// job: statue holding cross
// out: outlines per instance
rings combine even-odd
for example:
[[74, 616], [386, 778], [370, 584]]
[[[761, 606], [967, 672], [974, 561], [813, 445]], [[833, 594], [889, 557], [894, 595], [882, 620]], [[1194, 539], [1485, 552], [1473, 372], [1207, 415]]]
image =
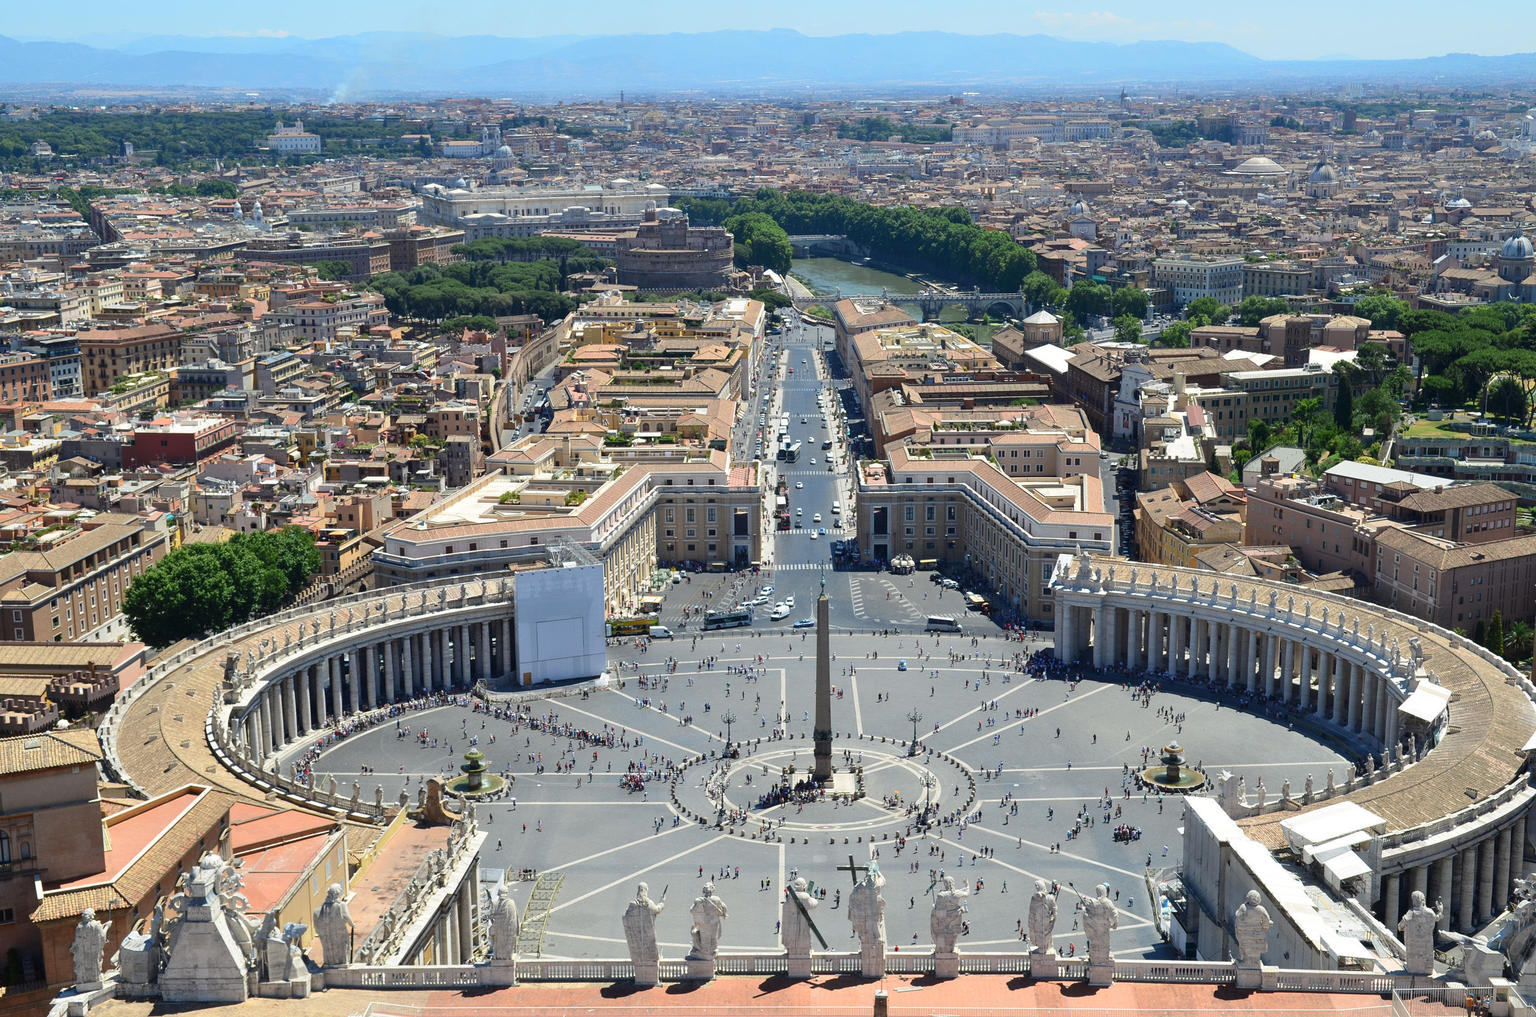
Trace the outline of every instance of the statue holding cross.
[[849, 899], [849, 918], [860, 943], [861, 976], [868, 978], [883, 978], [886, 972], [885, 956], [886, 944], [885, 910], [886, 904], [882, 891], [886, 881], [877, 864], [872, 862], [867, 866], [854, 866], [851, 856], [848, 869], [865, 871], [862, 881], [856, 877]]
[[787, 955], [789, 978], [809, 978], [812, 935], [827, 950], [827, 944], [809, 913], [820, 905], [809, 891], [807, 881], [795, 870], [791, 870], [789, 884], [785, 889], [785, 902], [781, 911], [780, 936]]

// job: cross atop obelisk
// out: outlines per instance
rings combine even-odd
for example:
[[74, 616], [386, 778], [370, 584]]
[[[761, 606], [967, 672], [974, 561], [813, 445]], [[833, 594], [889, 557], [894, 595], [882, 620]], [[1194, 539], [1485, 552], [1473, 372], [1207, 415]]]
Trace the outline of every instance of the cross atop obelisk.
[[821, 591], [817, 601], [816, 672], [813, 779], [819, 784], [827, 784], [832, 778], [832, 741], [830, 661], [829, 601], [825, 591], [825, 572], [821, 578]]

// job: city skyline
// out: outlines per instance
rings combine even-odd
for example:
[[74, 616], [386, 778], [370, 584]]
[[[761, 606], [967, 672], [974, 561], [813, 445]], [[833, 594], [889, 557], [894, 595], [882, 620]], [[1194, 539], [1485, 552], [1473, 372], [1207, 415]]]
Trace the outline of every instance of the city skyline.
[[[459, 3], [452, 26], [396, 0], [364, 6], [348, 3], [319, 8], [285, 0], [268, 5], [259, 24], [243, 13], [214, 11], [188, 0], [165, 0], [157, 23], [182, 25], [181, 38], [313, 39], [371, 31], [408, 31], [444, 36], [475, 34], [522, 38], [742, 30], [791, 29], [813, 37], [867, 32], [946, 31], [967, 34], [1043, 34], [1070, 40], [1100, 42], [1174, 41], [1223, 43], [1264, 59], [1395, 59], [1462, 53], [1490, 56], [1536, 51], [1536, 33], [1515, 3], [1499, 0], [1482, 8], [1478, 20], [1436, 22], [1433, 33], [1420, 29], [1443, 12], [1422, 2], [1336, 6], [1310, 0], [1280, 8], [1248, 8], [1238, 17], [1213, 0], [1194, 0], [1176, 5], [1152, 2], [1105, 2], [1083, 11], [1057, 8], [1022, 10], [990, 0], [962, 0], [939, 9], [912, 4], [876, 5], [868, 0], [848, 0], [832, 9], [798, 0], [776, 5], [768, 12], [725, 10], [699, 0], [671, 0], [661, 12], [603, 0], [577, 10], [473, 0]], [[77, 41], [110, 48], [153, 36], [135, 10], [89, 0], [76, 6], [80, 16], [63, 26], [46, 7], [10, 11], [5, 34], [21, 40]]]

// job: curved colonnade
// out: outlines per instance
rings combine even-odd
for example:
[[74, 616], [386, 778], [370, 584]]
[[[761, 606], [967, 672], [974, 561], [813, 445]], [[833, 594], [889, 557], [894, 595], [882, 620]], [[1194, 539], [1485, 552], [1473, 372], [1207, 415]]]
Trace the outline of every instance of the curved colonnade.
[[478, 683], [497, 684], [515, 671], [513, 583], [508, 579], [442, 580], [370, 592], [276, 614], [217, 634], [159, 661], [114, 703], [100, 729], [109, 775], [148, 797], [190, 782], [210, 784], [250, 797], [278, 796], [301, 806], [336, 812], [360, 822], [381, 820], [384, 810], [376, 801], [311, 789], [267, 770], [274, 753], [337, 719], [437, 691], [468, 690]]
[[[1512, 666], [1467, 640], [1422, 620], [1358, 600], [1273, 582], [1082, 555], [1055, 574], [1056, 657], [1105, 667], [1115, 664], [1195, 681], [1210, 681], [1286, 704], [1296, 714], [1333, 729], [1374, 757], [1363, 773], [1326, 798], [1328, 805], [1348, 800], [1384, 819], [1386, 829], [1373, 846], [1374, 872], [1364, 878], [1359, 898], [1393, 932], [1413, 890], [1444, 903], [1441, 927], [1472, 932], [1503, 910], [1524, 872], [1533, 795], [1525, 747], [1536, 731], [1536, 687]], [[1237, 804], [1239, 823], [1251, 837], [1275, 851], [1287, 845], [1279, 822], [1320, 803], [1311, 792], [1288, 800]], [[1398, 708], [1420, 688], [1448, 700], [1440, 716], [1422, 725]]]

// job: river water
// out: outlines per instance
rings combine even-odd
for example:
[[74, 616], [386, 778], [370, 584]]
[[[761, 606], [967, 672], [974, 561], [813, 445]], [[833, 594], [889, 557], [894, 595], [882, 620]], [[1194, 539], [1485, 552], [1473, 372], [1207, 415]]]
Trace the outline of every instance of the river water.
[[920, 292], [923, 286], [903, 276], [833, 258], [796, 258], [792, 264], [792, 272], [808, 282], [817, 294], [833, 298], [838, 290], [844, 295], [863, 294], [878, 294], [883, 290], [890, 293], [913, 294]]

